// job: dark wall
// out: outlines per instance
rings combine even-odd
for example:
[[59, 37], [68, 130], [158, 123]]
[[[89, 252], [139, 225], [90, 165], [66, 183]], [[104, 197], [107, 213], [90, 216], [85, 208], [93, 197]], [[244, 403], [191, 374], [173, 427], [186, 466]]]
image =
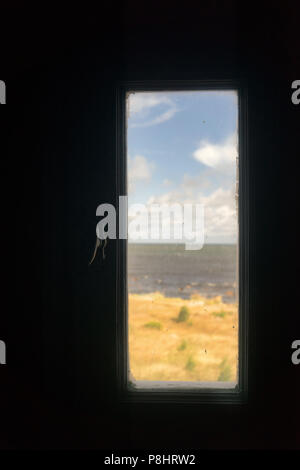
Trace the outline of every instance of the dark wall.
[[[0, 308], [0, 338], [7, 343], [7, 365], [0, 368], [0, 406], [1, 416], [0, 447], [7, 448], [198, 448], [300, 448], [299, 419], [300, 367], [291, 364], [291, 342], [299, 337], [297, 200], [298, 196], [299, 118], [300, 108], [291, 103], [291, 82], [299, 77], [299, 41], [297, 37], [295, 4], [286, 2], [280, 7], [262, 2], [259, 9], [235, 1], [177, 5], [169, 2], [141, 6], [141, 2], [131, 1], [99, 8], [64, 6], [54, 12], [50, 4], [32, 8], [20, 2], [6, 8], [8, 28], [4, 35], [6, 47], [0, 78], [6, 81], [8, 106], [1, 108], [1, 129], [9, 145], [1, 151], [3, 163], [12, 163], [2, 200], [12, 224], [4, 220], [9, 237], [18, 236], [10, 252], [2, 243], [14, 281], [9, 297], [9, 308]], [[115, 83], [119, 80], [160, 79], [198, 79], [202, 78], [239, 78], [248, 82], [249, 104], [250, 212], [251, 311], [249, 341], [249, 403], [241, 406], [168, 405], [121, 405], [117, 400], [115, 366], [116, 242], [110, 240], [105, 261], [87, 266], [95, 244], [96, 208], [102, 201], [114, 203], [116, 195], [115, 129], [116, 125]]]

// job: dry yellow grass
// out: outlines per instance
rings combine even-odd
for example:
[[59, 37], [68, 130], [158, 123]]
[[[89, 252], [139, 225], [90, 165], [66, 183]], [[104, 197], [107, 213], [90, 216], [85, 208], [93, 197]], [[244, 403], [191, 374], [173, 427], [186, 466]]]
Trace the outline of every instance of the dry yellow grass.
[[[235, 381], [237, 370], [238, 342], [238, 320], [237, 305], [223, 303], [221, 296], [209, 299], [195, 294], [189, 300], [178, 298], [167, 298], [158, 292], [144, 295], [129, 294], [129, 346], [130, 370], [135, 380], [178, 381]], [[190, 312], [190, 316], [186, 322], [177, 322], [176, 319], [182, 306], [186, 306]]]

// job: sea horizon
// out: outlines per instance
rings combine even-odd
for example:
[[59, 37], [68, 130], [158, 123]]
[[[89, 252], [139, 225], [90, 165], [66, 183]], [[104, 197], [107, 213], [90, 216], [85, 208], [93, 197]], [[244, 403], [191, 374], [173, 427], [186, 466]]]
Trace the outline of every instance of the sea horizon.
[[209, 298], [218, 296], [222, 296], [223, 301], [229, 303], [236, 301], [237, 251], [237, 244], [223, 244], [217, 243], [205, 244], [201, 250], [185, 250], [184, 244], [170, 243], [128, 243], [128, 293], [141, 294], [159, 292], [168, 297], [179, 297], [187, 299], [194, 295], [201, 295]]

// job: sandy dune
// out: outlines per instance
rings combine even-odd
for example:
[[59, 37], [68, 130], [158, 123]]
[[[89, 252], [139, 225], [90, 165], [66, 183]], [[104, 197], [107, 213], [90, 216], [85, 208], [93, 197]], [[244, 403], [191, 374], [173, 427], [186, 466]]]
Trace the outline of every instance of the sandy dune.
[[[203, 381], [236, 381], [238, 346], [238, 316], [236, 304], [223, 303], [221, 296], [210, 299], [196, 295], [191, 296], [189, 300], [178, 298], [167, 298], [158, 292], [144, 295], [129, 294], [129, 348], [131, 373], [136, 380]], [[175, 321], [182, 306], [186, 306], [190, 312], [187, 320], [182, 322]]]

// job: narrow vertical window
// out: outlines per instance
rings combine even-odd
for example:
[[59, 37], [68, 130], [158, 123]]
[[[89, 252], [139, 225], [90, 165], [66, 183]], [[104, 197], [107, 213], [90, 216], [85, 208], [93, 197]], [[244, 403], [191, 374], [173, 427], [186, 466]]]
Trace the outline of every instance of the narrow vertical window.
[[129, 91], [126, 96], [126, 128], [128, 208], [127, 275], [127, 313], [128, 382], [134, 389], [195, 387], [233, 389], [238, 385], [239, 370], [239, 264], [238, 149], [239, 131], [238, 91], [227, 90]]

